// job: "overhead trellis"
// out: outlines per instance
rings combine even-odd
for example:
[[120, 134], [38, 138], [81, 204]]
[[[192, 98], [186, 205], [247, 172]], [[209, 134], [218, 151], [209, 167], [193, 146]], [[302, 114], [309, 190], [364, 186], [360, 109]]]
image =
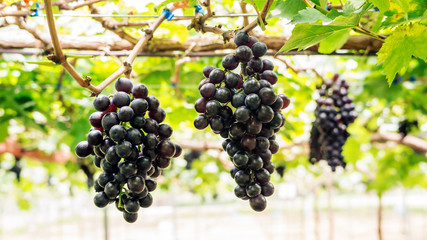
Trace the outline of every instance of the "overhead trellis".
[[[266, 0], [260, 1], [240, 1], [240, 10], [232, 8], [232, 12], [222, 12], [217, 14], [211, 10], [211, 1], [159, 1], [157, 8], [170, 7], [168, 21], [192, 21], [186, 29], [202, 33], [214, 33], [208, 35], [200, 34], [190, 37], [185, 41], [155, 36], [152, 26], [157, 24], [160, 17], [152, 12], [148, 14], [120, 13], [103, 13], [100, 7], [106, 0], [89, 0], [83, 1], [62, 0], [38, 5], [28, 6], [20, 2], [13, 3], [14, 8], [0, 2], [0, 52], [36, 55], [46, 55], [53, 54], [53, 42], [47, 33], [39, 30], [29, 23], [32, 19], [46, 18], [51, 23], [56, 17], [79, 18], [90, 18], [100, 23], [105, 30], [115, 34], [85, 36], [66, 34], [59, 34], [56, 50], [60, 47], [65, 50], [61, 62], [67, 69], [66, 57], [93, 56], [154, 56], [175, 57], [183, 54], [196, 43], [188, 57], [221, 56], [229, 53], [235, 46], [231, 39], [237, 31], [249, 31], [271, 49], [270, 55], [282, 54], [287, 55], [315, 55], [319, 54], [367, 56], [378, 55], [379, 62], [388, 65], [383, 68], [390, 84], [398, 71], [405, 67], [412, 56], [425, 60], [425, 51], [417, 51], [413, 49], [426, 49], [420, 40], [426, 34], [425, 25], [420, 25], [426, 16], [416, 17], [423, 8], [422, 4], [409, 3], [414, 12], [406, 20], [399, 18], [401, 11], [409, 11], [403, 6], [391, 6], [388, 1], [364, 2], [348, 1], [337, 5], [320, 3], [316, 1], [289, 0], [283, 1]], [[265, 35], [253, 28], [259, 26], [263, 31], [268, 23], [266, 19], [272, 9], [281, 11], [281, 18], [291, 19], [290, 24], [295, 25], [291, 36], [277, 36]], [[207, 21], [214, 18], [243, 18], [243, 27], [236, 29], [227, 29], [221, 24], [212, 27]], [[175, 17], [172, 13], [175, 8], [187, 8], [197, 2], [203, 6], [199, 9], [206, 9], [206, 15], [199, 11], [191, 16], [188, 11]], [[89, 88], [95, 94], [101, 92], [103, 85], [98, 88], [87, 85], [88, 80], [79, 78], [74, 72], [74, 76], [81, 85]], [[363, 19], [377, 16], [378, 9], [374, 9], [374, 5], [381, 8], [381, 13], [373, 22], [374, 26], [363, 24]], [[130, 67], [122, 67], [111, 76], [115, 77], [128, 71]], [[24, 31], [9, 32], [5, 27], [15, 25]], [[395, 15], [384, 17], [383, 12], [388, 10]], [[397, 26], [396, 31], [379, 31]], [[87, 7], [89, 11], [79, 12], [73, 11]], [[57, 8], [59, 12], [47, 14], [53, 8]], [[246, 10], [249, 3], [255, 7], [250, 11]], [[398, 51], [385, 51], [393, 47], [401, 49]], [[403, 60], [398, 64], [392, 64], [397, 58]], [[139, 34], [135, 34], [136, 27], [141, 27]], [[390, 39], [388, 46], [383, 48], [383, 43], [387, 44], [386, 39]], [[417, 47], [403, 48], [407, 45]], [[143, 36], [140, 40], [136, 35]], [[254, 18], [251, 23], [248, 18]], [[391, 38], [386, 37], [391, 33]], [[106, 82], [112, 82], [110, 78]], [[140, 42], [142, 38], [147, 39]]]

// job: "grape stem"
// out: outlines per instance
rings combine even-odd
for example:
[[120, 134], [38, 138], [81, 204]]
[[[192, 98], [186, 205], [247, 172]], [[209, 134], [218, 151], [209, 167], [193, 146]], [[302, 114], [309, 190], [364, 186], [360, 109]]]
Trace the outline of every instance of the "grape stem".
[[[127, 58], [124, 62], [122, 66], [96, 87], [90, 83], [91, 79], [90, 77], [82, 78], [80, 75], [74, 68], [67, 60], [64, 54], [60, 45], [53, 15], [52, 4], [51, 0], [45, 0], [45, 4], [46, 14], [50, 35], [52, 40], [52, 44], [54, 48], [55, 56], [50, 56], [50, 60], [56, 63], [61, 64], [64, 68], [79, 84], [81, 86], [88, 89], [92, 92], [91, 96], [95, 96], [99, 94], [110, 84], [121, 75], [124, 74], [129, 77], [132, 71], [132, 64], [138, 54], [147, 43], [152, 37], [155, 31], [159, 26], [165, 19], [165, 15], [160, 15], [157, 19], [149, 29], [145, 30], [145, 35], [138, 40], [131, 52]], [[168, 10], [172, 12], [177, 8], [172, 7]], [[97, 1], [87, 1], [93, 3]]]
[[[267, 0], [264, 5], [262, 10], [261, 11], [260, 16], [263, 21], [264, 21], [264, 25], [268, 25], [267, 24], [265, 20], [265, 19], [274, 0]], [[242, 31], [249, 32], [255, 28], [257, 25], [258, 27], [258, 18], [246, 26], [244, 27]]]
[[194, 19], [193, 19], [191, 24], [186, 28], [189, 30], [194, 28], [196, 31], [204, 33], [207, 32], [211, 32], [217, 34], [222, 35], [224, 39], [224, 42], [226, 42], [233, 38], [235, 34], [239, 31], [243, 31], [248, 32], [252, 31], [259, 23], [259, 19], [262, 19], [264, 25], [267, 25], [265, 19], [272, 4], [275, 0], [267, 0], [264, 5], [257, 19], [250, 23], [246, 25], [243, 29], [233, 30], [227, 30], [221, 29], [222, 26], [220, 25], [212, 27], [204, 24], [206, 20], [213, 16], [208, 14], [204, 16], [200, 17], [197, 13]]
[[59, 42], [58, 35], [56, 29], [54, 20], [51, 0], [45, 0], [45, 6], [48, 24], [50, 35], [52, 40], [52, 44], [54, 48], [55, 55], [51, 57], [51, 60], [56, 63], [61, 64], [73, 78], [78, 82], [80, 86], [84, 87], [92, 91], [97, 91], [96, 87], [91, 84], [90, 83], [87, 78], [83, 79], [77, 72], [74, 68], [66, 59]]
[[275, 56], [275, 58], [279, 60], [285, 64], [287, 68], [292, 70], [293, 72], [297, 74], [302, 71], [308, 72], [306, 71], [310, 70], [316, 74], [322, 81], [325, 81], [325, 78], [314, 68], [302, 68], [300, 69], [294, 66], [287, 61], [284, 57], [280, 56]]

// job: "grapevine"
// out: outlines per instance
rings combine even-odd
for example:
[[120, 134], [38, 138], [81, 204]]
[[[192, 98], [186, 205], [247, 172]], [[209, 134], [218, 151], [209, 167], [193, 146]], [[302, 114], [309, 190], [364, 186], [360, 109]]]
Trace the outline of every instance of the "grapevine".
[[[272, 155], [279, 151], [279, 146], [275, 139], [275, 135], [285, 123], [285, 119], [280, 111], [290, 105], [290, 99], [284, 94], [276, 94], [273, 87], [278, 78], [274, 70], [274, 64], [269, 60], [260, 58], [267, 53], [267, 46], [255, 38], [242, 31], [236, 34], [234, 41], [237, 46], [235, 54], [226, 55], [221, 62], [224, 70], [210, 66], [204, 67], [203, 74], [206, 78], [199, 83], [199, 91], [202, 97], [195, 102], [195, 110], [199, 113], [194, 122], [195, 127], [200, 130], [210, 126], [211, 130], [225, 139], [222, 145], [234, 165], [230, 172], [237, 185], [234, 190], [236, 196], [244, 200], [249, 200], [251, 208], [256, 211], [263, 211], [267, 205], [265, 197], [271, 196], [274, 192], [274, 187], [270, 180], [270, 176], [276, 169], [271, 161]], [[240, 62], [240, 75], [231, 71], [238, 68]]]
[[166, 113], [160, 106], [159, 100], [154, 96], [148, 95], [148, 89], [143, 83], [133, 86], [130, 80], [126, 78], [119, 78], [115, 83], [116, 93], [110, 98], [105, 95], [98, 95], [93, 102], [96, 112], [92, 113], [89, 119], [91, 125], [93, 126], [87, 136], [87, 140], [81, 142], [76, 146], [75, 151], [78, 156], [83, 158], [95, 154], [94, 165], [103, 170], [93, 185], [96, 192], [94, 199], [95, 206], [102, 208], [114, 202], [118, 210], [123, 212], [123, 216], [126, 221], [131, 223], [137, 221], [139, 207], [146, 208], [152, 205], [154, 199], [150, 193], [157, 188], [156, 178], [161, 174], [161, 169], [167, 168], [170, 164], [171, 158], [178, 157], [182, 151], [181, 146], [169, 140], [173, 131], [169, 125], [161, 123], [165, 120]]
[[327, 161], [332, 170], [335, 171], [337, 166], [345, 167], [346, 163], [342, 154], [343, 147], [347, 139], [350, 135], [347, 129], [349, 124], [353, 123], [357, 116], [352, 98], [348, 96], [349, 85], [344, 79], [340, 79], [336, 73], [331, 81], [322, 81], [321, 85], [317, 86], [320, 97], [317, 100], [317, 106], [315, 112], [316, 119], [313, 123], [311, 131], [310, 142], [309, 140], [310, 150], [309, 161], [313, 164], [323, 159]]

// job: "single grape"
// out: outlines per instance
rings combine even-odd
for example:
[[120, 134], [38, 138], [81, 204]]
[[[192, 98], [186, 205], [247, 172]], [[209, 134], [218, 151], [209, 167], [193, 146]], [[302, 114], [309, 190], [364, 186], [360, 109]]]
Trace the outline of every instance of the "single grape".
[[160, 103], [157, 97], [153, 96], [147, 96], [146, 101], [147, 99], [148, 105], [148, 110], [151, 111], [157, 110], [159, 107]]
[[222, 61], [222, 66], [227, 70], [233, 70], [238, 67], [239, 61], [234, 55], [230, 54], [225, 56]]
[[94, 201], [94, 203], [97, 207], [102, 208], [108, 205], [109, 201], [109, 200], [105, 193], [103, 192], [97, 192], [99, 193], [95, 194]]
[[89, 118], [89, 121], [92, 126], [98, 128], [102, 127], [102, 120], [103, 116], [104, 116], [102, 112], [95, 112], [91, 114]]
[[257, 196], [249, 199], [250, 205], [252, 209], [259, 212], [265, 210], [266, 206], [267, 206], [267, 202], [265, 198], [262, 194], [260, 194]]
[[249, 43], [246, 45], [251, 48], [256, 42], [258, 42], [257, 38], [256, 38], [252, 36], [250, 36], [249, 39]]
[[130, 102], [131, 101], [129, 95], [125, 92], [121, 91], [116, 93], [113, 95], [112, 103], [115, 104], [113, 105], [119, 108], [126, 106], [129, 106]]
[[133, 97], [137, 99], [140, 98], [145, 99], [148, 95], [148, 88], [143, 84], [136, 84], [132, 89], [132, 93]]
[[101, 131], [97, 130], [92, 130], [94, 131], [90, 131], [87, 136], [87, 142], [90, 144], [88, 145], [97, 146], [101, 144], [103, 139], [103, 135]]
[[251, 48], [252, 51], [254, 56], [257, 57], [261, 57], [265, 55], [267, 51], [267, 47], [264, 43], [260, 42], [257, 42], [253, 44]]
[[138, 217], [138, 213], [130, 213], [126, 211], [123, 211], [123, 217], [125, 221], [129, 223], [133, 223], [136, 222], [136, 221]]
[[254, 72], [258, 73], [262, 71], [263, 67], [263, 61], [259, 58], [256, 57], [252, 58], [248, 63], [248, 65]]
[[277, 75], [274, 71], [270, 70], [267, 70], [263, 71], [261, 75], [261, 79], [267, 80], [269, 82], [273, 85], [277, 83], [278, 79]]
[[126, 130], [123, 126], [119, 125], [115, 125], [110, 129], [109, 134], [110, 138], [117, 143], [118, 143], [124, 140], [126, 136]]
[[246, 32], [242, 31], [236, 34], [234, 38], [234, 42], [237, 46], [246, 45], [249, 43], [250, 39], [250, 37]]
[[82, 158], [84, 158], [88, 156], [93, 153], [93, 149], [92, 145], [89, 144], [88, 141], [82, 141], [76, 145], [75, 150], [76, 155]]
[[129, 122], [134, 116], [134, 112], [132, 108], [128, 106], [125, 106], [121, 108], [120, 109], [118, 112], [118, 116], [120, 121], [125, 122]]
[[157, 110], [150, 111], [149, 113], [149, 117], [155, 120], [160, 124], [161, 123], [165, 120], [166, 116], [166, 112], [165, 111], [162, 107], [158, 107]]
[[94, 108], [98, 111], [104, 111], [108, 109], [110, 105], [110, 99], [105, 95], [98, 95], [93, 102], [93, 104]]
[[138, 116], [144, 116], [146, 112], [148, 109], [148, 103], [145, 99], [139, 98], [137, 98], [132, 101], [130, 106], [134, 112], [135, 115]]
[[209, 66], [205, 66], [203, 69], [203, 75], [207, 78], [209, 78], [209, 76], [212, 70], [216, 69], [215, 68], [214, 66], [208, 65]]
[[173, 130], [171, 126], [167, 124], [161, 124], [160, 126], [159, 124], [158, 132], [159, 136], [163, 138], [168, 138], [172, 136]]
[[235, 55], [237, 59], [241, 62], [246, 63], [250, 61], [253, 55], [252, 54], [252, 49], [247, 46], [239, 46], [236, 50], [236, 51]]
[[215, 69], [210, 72], [209, 78], [210, 83], [214, 84], [218, 84], [222, 82], [224, 80], [225, 76], [225, 74], [223, 70], [219, 69]]

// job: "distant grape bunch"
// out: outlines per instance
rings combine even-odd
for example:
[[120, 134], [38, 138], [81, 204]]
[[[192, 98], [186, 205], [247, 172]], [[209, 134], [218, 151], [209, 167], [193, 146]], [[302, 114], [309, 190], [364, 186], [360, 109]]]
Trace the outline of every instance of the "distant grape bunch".
[[[123, 218], [130, 223], [137, 221], [139, 207], [146, 208], [152, 205], [153, 199], [150, 193], [156, 189], [157, 183], [154, 179], [161, 175], [161, 170], [168, 167], [172, 158], [178, 157], [182, 151], [181, 146], [169, 140], [173, 131], [170, 125], [162, 124], [167, 114], [160, 106], [159, 100], [154, 96], [149, 96], [147, 87], [143, 84], [133, 86], [130, 80], [126, 78], [119, 78], [115, 83], [116, 92], [111, 99], [105, 95], [100, 95], [95, 98], [93, 104], [97, 112], [92, 113], [89, 120], [92, 127], [87, 136], [87, 140], [79, 143], [75, 149], [77, 156], [84, 157], [95, 155], [94, 164], [103, 171], [95, 181], [94, 188], [97, 193], [93, 199], [96, 206], [102, 208], [111, 203], [115, 202], [116, 208], [123, 213]], [[148, 117], [145, 116], [148, 111]]]
[[341, 166], [345, 168], [346, 164], [342, 155], [343, 146], [350, 135], [347, 130], [349, 124], [353, 123], [357, 116], [352, 98], [348, 97], [348, 91], [349, 85], [344, 79], [340, 79], [339, 75], [335, 74], [331, 81], [323, 81], [321, 85], [317, 86], [320, 97], [317, 101], [317, 106], [315, 112], [316, 119], [313, 123], [311, 131], [311, 135], [309, 143], [310, 149], [309, 161], [313, 164], [320, 161], [322, 159], [326, 160], [333, 171], [335, 171], [337, 166]]
[[[202, 130], [209, 126], [214, 133], [226, 139], [222, 145], [232, 160], [234, 167], [230, 172], [237, 185], [234, 190], [236, 196], [244, 200], [248, 200], [252, 209], [256, 211], [263, 211], [267, 204], [265, 197], [271, 196], [274, 191], [274, 187], [270, 180], [270, 176], [276, 169], [271, 161], [272, 155], [279, 151], [279, 146], [275, 139], [275, 134], [285, 124], [285, 119], [280, 111], [290, 105], [290, 99], [284, 94], [276, 94], [272, 85], [276, 83], [278, 78], [275, 72], [273, 63], [269, 60], [260, 58], [267, 53], [267, 46], [245, 32], [238, 32], [233, 40], [237, 46], [235, 54], [228, 55], [223, 58], [222, 63], [224, 70], [210, 66], [204, 67], [203, 73], [206, 78], [199, 83], [199, 91], [202, 97], [195, 102], [195, 109], [200, 115], [196, 117], [194, 124], [197, 129]], [[241, 74], [237, 74], [231, 71], [239, 67], [239, 62]]]

